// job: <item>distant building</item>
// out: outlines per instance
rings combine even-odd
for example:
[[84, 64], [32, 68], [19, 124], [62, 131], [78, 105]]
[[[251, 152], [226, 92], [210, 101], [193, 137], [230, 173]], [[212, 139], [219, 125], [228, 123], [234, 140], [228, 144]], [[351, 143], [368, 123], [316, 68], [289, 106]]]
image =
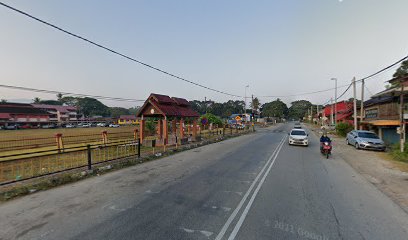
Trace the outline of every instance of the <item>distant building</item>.
[[4, 126], [17, 124], [21, 126], [25, 125], [36, 126], [44, 125], [49, 123], [50, 119], [50, 114], [40, 109], [34, 108], [31, 104], [11, 103], [0, 103], [0, 125]]
[[[353, 102], [343, 101], [341, 101], [336, 104], [328, 105], [325, 106], [322, 112], [323, 115], [322, 118], [326, 125], [327, 124], [331, 124], [331, 115], [333, 111], [333, 122], [337, 120], [337, 123], [344, 122], [349, 123], [353, 125], [354, 124], [353, 117]], [[336, 108], [337, 105], [337, 110]]]
[[134, 125], [139, 123], [137, 117], [136, 119], [136, 115], [120, 115], [120, 117], [118, 119], [118, 124], [121, 125]]
[[60, 123], [58, 124], [73, 122], [77, 122], [78, 120], [78, 116], [76, 107], [68, 106], [55, 105], [37, 104], [30, 104], [35, 108], [40, 109], [49, 113], [50, 117], [49, 121], [52, 123]]

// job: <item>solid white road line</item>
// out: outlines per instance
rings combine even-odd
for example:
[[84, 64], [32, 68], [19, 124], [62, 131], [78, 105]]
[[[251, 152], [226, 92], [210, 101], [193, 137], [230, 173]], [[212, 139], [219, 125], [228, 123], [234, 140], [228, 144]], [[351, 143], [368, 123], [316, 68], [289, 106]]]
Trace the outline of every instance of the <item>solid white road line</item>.
[[[275, 162], [283, 146], [283, 144], [281, 144], [278, 148], [278, 150], [273, 159], [267, 170], [263, 176], [257, 187], [253, 193], [250, 199], [241, 216], [230, 235], [228, 239], [229, 240], [234, 240], [236, 236], [242, 225], [250, 209], [258, 193], [264, 182]], [[283, 138], [286, 139], [286, 138], [287, 137]]]
[[278, 153], [278, 149], [282, 149], [281, 148], [286, 139], [286, 135], [280, 142], [262, 169], [256, 177], [247, 191], [236, 208], [230, 216], [224, 225], [215, 239], [216, 240], [221, 240], [225, 234], [230, 225], [235, 218], [238, 213], [247, 199], [250, 193], [258, 181], [258, 180], [264, 172], [267, 167], [274, 157]]

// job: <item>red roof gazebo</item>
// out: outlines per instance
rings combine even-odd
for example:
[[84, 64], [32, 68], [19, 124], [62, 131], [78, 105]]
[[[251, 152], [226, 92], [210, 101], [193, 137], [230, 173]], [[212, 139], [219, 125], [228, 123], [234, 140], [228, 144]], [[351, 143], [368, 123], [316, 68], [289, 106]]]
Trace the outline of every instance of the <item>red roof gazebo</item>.
[[164, 144], [167, 144], [168, 138], [168, 130], [167, 121], [171, 119], [173, 128], [173, 133], [176, 134], [176, 125], [179, 120], [179, 134], [182, 139], [184, 136], [183, 124], [186, 119], [192, 119], [193, 124], [192, 135], [195, 140], [197, 133], [197, 119], [199, 118], [199, 114], [192, 109], [190, 103], [186, 99], [173, 97], [172, 98], [166, 95], [154, 94], [152, 93], [145, 102], [136, 115], [141, 118], [140, 125], [140, 138], [142, 141], [144, 137], [145, 127], [145, 118], [158, 118], [160, 119], [158, 123], [157, 130], [160, 139], [162, 139]]

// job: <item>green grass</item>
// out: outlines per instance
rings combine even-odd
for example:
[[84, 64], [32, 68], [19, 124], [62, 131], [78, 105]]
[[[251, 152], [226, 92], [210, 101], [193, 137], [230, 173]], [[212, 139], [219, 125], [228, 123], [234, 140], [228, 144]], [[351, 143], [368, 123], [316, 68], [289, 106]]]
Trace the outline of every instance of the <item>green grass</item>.
[[400, 151], [400, 145], [398, 144], [393, 145], [390, 153], [394, 160], [400, 161], [403, 162], [407, 162], [408, 164], [408, 143], [406, 143], [404, 149], [405, 147], [405, 151], [403, 152]]

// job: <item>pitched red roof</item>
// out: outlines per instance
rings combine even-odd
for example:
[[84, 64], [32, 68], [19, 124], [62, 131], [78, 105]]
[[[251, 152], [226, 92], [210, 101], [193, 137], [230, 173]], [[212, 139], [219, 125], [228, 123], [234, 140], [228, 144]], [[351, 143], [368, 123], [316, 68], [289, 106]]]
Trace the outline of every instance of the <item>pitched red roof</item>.
[[45, 109], [50, 109], [61, 112], [62, 113], [66, 113], [70, 111], [75, 111], [77, 110], [76, 107], [70, 106], [53, 105], [41, 104], [31, 104], [34, 108]]
[[149, 99], [152, 98], [157, 102], [161, 104], [173, 104], [174, 102], [169, 96], [165, 95], [155, 94], [151, 94], [149, 97]]
[[[169, 96], [157, 94], [151, 94], [136, 116], [139, 117], [143, 115], [148, 116], [155, 116], [160, 115], [170, 117], [199, 117], [199, 114], [192, 109], [189, 102], [185, 99], [181, 98], [174, 98], [176, 97], [170, 98]], [[154, 107], [158, 112], [152, 113], [148, 110]]]
[[180, 98], [172, 97], [172, 98], [178, 105], [185, 106], [190, 106], [190, 104], [186, 99], [182, 98]]

